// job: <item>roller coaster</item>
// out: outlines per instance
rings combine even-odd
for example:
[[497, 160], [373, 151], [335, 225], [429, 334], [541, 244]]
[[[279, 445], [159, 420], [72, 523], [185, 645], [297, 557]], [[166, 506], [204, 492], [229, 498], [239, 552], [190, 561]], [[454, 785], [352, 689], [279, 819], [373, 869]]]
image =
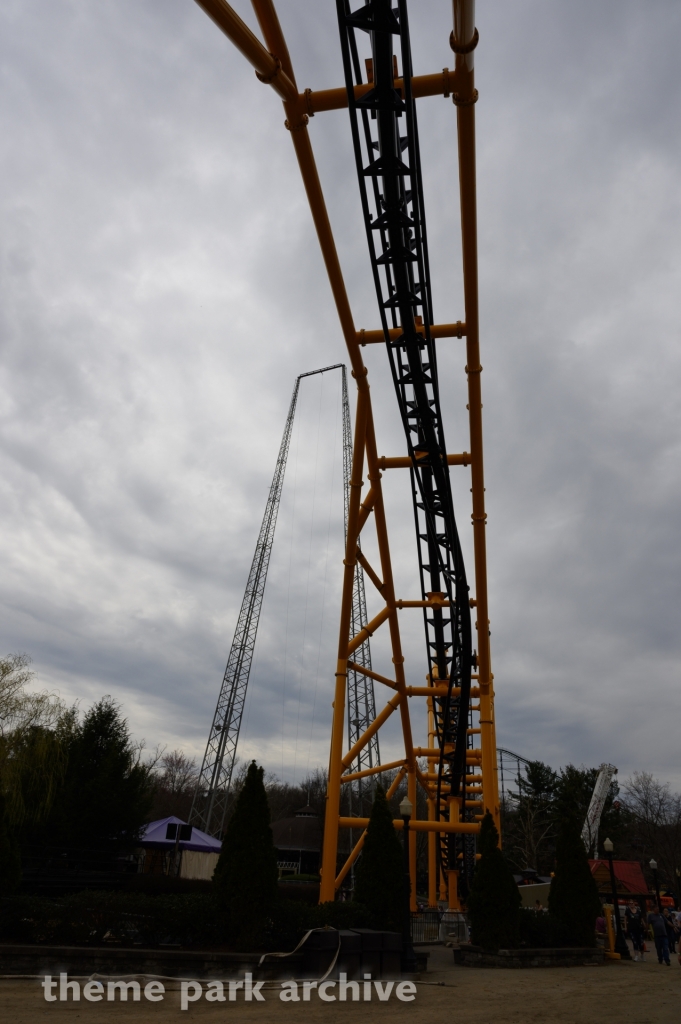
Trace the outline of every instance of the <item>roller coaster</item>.
[[[341, 789], [388, 769], [397, 769], [389, 796], [404, 782], [414, 809], [417, 785], [425, 791], [429, 817], [410, 821], [409, 842], [412, 901], [415, 909], [416, 831], [428, 834], [428, 900], [433, 907], [441, 899], [457, 910], [467, 893], [475, 860], [475, 836], [487, 810], [500, 825], [487, 589], [484, 484], [478, 310], [474, 54], [478, 41], [473, 0], [453, 0], [453, 28], [449, 39], [455, 68], [420, 76], [413, 75], [407, 0], [371, 0], [353, 11], [347, 0], [336, 1], [345, 84], [336, 89], [300, 91], [273, 0], [251, 0], [264, 44], [225, 0], [195, 0], [254, 67], [258, 79], [279, 95], [309, 202], [357, 389], [346, 520], [346, 537], [320, 890], [321, 901], [332, 900], [362, 850], [368, 819], [341, 816]], [[450, 96], [456, 109], [465, 319], [454, 324], [435, 324], [416, 107], [416, 99], [436, 95]], [[347, 107], [381, 329], [356, 330], [310, 140], [309, 119], [321, 112]], [[418, 599], [396, 598], [381, 474], [401, 468], [410, 475], [421, 590]], [[449, 454], [445, 441], [435, 340], [465, 337], [470, 450]], [[404, 432], [406, 454], [379, 458], [368, 377], [361, 347], [384, 343]], [[391, 690], [390, 700], [344, 743], [349, 673]], [[470, 468], [474, 564], [472, 597], [464, 563], [450, 480], [453, 465]], [[402, 609], [421, 609], [426, 643], [425, 686], [408, 684], [398, 616]], [[404, 756], [388, 764], [362, 766], [361, 755], [376, 740], [380, 729], [396, 711], [400, 716]], [[391, 677], [377, 673], [359, 653], [382, 625], [388, 628], [393, 667]], [[384, 603], [378, 614], [360, 626], [355, 611], [359, 566]], [[414, 744], [409, 704], [416, 697], [427, 701], [428, 737], [425, 747]], [[359, 538], [373, 516], [380, 566], [372, 567], [361, 549]], [[348, 858], [338, 864], [339, 829], [362, 831]], [[362, 498], [365, 472], [369, 487]]]

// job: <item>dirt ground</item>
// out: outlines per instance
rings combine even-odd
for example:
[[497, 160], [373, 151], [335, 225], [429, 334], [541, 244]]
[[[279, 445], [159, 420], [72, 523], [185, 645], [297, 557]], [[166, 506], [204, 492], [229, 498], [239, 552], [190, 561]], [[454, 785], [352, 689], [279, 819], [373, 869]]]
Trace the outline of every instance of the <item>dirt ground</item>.
[[681, 1002], [681, 968], [674, 956], [671, 967], [659, 966], [654, 958], [644, 963], [608, 963], [601, 967], [590, 967], [513, 970], [475, 969], [453, 966], [451, 950], [431, 946], [430, 971], [422, 976], [413, 1002], [400, 1002], [393, 996], [386, 1002], [377, 1001], [375, 994], [371, 1002], [324, 1003], [314, 994], [309, 1003], [282, 1003], [279, 998], [279, 985], [264, 992], [265, 1002], [206, 1003], [204, 999], [181, 1011], [179, 984], [167, 983], [165, 998], [162, 1002], [47, 1003], [37, 980], [0, 979], [0, 1019], [15, 1024], [65, 1024], [74, 1020], [89, 1024], [112, 1024], [119, 1020], [128, 1024], [154, 1023], [172, 1019], [211, 1023], [225, 1020], [255, 1024], [286, 1024], [301, 1021], [322, 1024], [341, 1022], [368, 1024], [392, 1021], [428, 1024], [435, 1020], [450, 1024], [666, 1024], [679, 1021]]

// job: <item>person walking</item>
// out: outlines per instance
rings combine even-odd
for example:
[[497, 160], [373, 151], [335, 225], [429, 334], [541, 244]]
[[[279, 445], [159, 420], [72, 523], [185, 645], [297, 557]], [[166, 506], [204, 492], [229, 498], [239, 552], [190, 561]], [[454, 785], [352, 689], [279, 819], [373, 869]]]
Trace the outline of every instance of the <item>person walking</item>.
[[595, 927], [597, 943], [600, 946], [605, 946], [607, 932], [607, 928], [605, 918], [601, 912], [601, 915], [596, 918]]
[[644, 962], [644, 946], [643, 923], [641, 909], [637, 904], [633, 903], [626, 908], [625, 917], [628, 935], [632, 942], [634, 954], [633, 960], [639, 962]]
[[647, 920], [652, 930], [659, 964], [665, 963], [665, 965], [670, 966], [669, 948], [669, 944], [665, 919], [661, 913], [659, 906], [655, 904], [652, 911], [647, 915]]
[[669, 910], [666, 906], [663, 910], [663, 915], [667, 932], [670, 952], [675, 954], [676, 950], [676, 940], [677, 936], [675, 926]]

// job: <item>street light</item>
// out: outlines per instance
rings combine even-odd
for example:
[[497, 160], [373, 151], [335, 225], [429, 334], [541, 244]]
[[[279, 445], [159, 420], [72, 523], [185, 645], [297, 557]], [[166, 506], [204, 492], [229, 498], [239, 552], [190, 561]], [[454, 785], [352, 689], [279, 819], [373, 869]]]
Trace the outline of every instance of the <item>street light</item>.
[[658, 911], [661, 913], [662, 908], [659, 887], [658, 873], [657, 869], [658, 867], [657, 863], [654, 859], [650, 859], [649, 865], [653, 873], [654, 887], [656, 895], [656, 900], [658, 907]]
[[614, 847], [612, 841], [607, 837], [603, 844], [604, 849], [608, 858], [613, 900], [616, 932], [615, 945], [615, 950], [623, 960], [630, 960], [631, 956], [622, 930], [621, 919], [619, 911], [616, 880], [613, 863], [613, 851]]
[[403, 935], [402, 968], [403, 972], [413, 974], [417, 971], [416, 958], [412, 943], [411, 932], [411, 914], [410, 901], [411, 887], [409, 857], [409, 825], [413, 810], [413, 805], [406, 795], [399, 805], [399, 809], [403, 824], [403, 853], [404, 873], [403, 896]]

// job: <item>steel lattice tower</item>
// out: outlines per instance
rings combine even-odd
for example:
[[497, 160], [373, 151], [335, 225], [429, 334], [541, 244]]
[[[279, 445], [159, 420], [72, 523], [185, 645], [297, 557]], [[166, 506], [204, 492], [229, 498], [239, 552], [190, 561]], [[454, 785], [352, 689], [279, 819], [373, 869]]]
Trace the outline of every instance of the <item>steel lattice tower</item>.
[[[348, 696], [347, 717], [349, 746], [353, 747], [376, 716], [373, 679], [351, 668], [348, 671]], [[353, 450], [351, 421], [348, 395], [346, 366], [342, 365], [343, 444], [344, 495], [345, 501], [345, 537], [347, 537]], [[360, 564], [356, 564], [353, 584], [350, 638], [358, 634], [368, 621], [363, 569]], [[368, 744], [362, 749], [351, 769], [357, 772], [378, 766], [380, 762], [378, 734], [374, 734]], [[354, 657], [355, 663], [371, 671], [371, 658], [370, 643], [368, 638], [356, 651]], [[361, 814], [364, 778], [357, 779], [356, 791], [358, 808]], [[360, 544], [358, 539], [357, 554], [361, 558]], [[368, 778], [373, 784], [373, 776]]]
[[[243, 712], [276, 526], [300, 384], [303, 378], [341, 368], [342, 380], [344, 500], [344, 526], [347, 534], [352, 443], [346, 369], [343, 364], [335, 364], [299, 375], [296, 379], [269, 494], [227, 663], [192, 805], [189, 822], [211, 835], [219, 835], [223, 829]], [[348, 726], [351, 739], [361, 734], [376, 714], [372, 680], [353, 672], [348, 677]], [[367, 624], [367, 616], [364, 581], [361, 567], [357, 564], [353, 594], [351, 636]], [[368, 750], [362, 752], [361, 767], [379, 765], [378, 738]], [[370, 646], [368, 639], [357, 653], [358, 664], [371, 668]]]

